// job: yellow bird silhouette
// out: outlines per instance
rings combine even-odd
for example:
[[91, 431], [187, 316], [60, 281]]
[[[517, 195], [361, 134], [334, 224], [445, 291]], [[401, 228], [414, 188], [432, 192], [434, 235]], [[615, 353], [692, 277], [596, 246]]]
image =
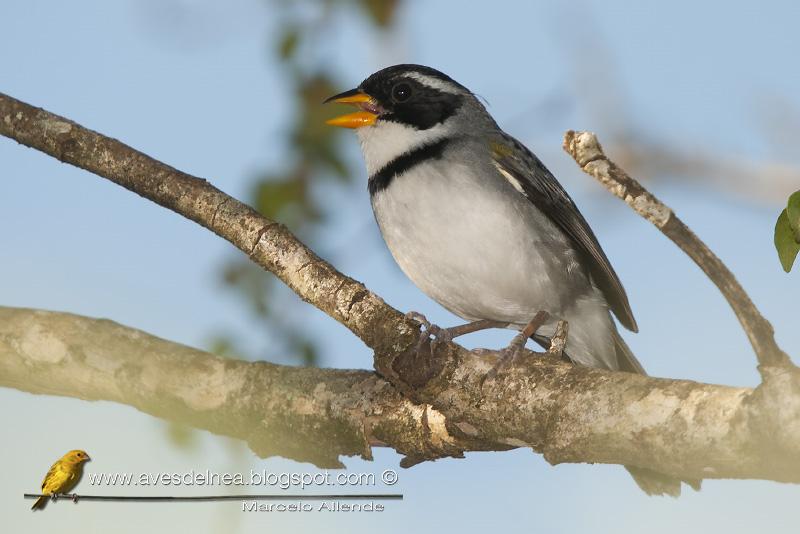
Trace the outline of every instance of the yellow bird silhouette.
[[[47, 473], [42, 483], [41, 488], [43, 494], [53, 497], [57, 494], [68, 492], [76, 486], [83, 474], [83, 464], [91, 459], [86, 452], [81, 450], [71, 450], [53, 464]], [[33, 510], [42, 509], [46, 506], [47, 496], [41, 496], [36, 500], [31, 509]]]

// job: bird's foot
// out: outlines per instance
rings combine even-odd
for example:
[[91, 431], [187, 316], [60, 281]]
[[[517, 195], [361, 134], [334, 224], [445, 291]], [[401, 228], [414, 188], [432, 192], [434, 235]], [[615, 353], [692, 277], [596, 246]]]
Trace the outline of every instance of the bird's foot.
[[405, 314], [405, 317], [420, 324], [422, 328], [421, 327], [418, 343], [418, 349], [427, 341], [432, 337], [436, 340], [447, 341], [451, 340], [445, 331], [445, 330], [427, 320], [427, 318], [422, 314], [414, 311], [410, 311]]
[[550, 314], [545, 311], [539, 311], [526, 326], [526, 327], [515, 336], [506, 348], [501, 351], [501, 355], [498, 361], [487, 373], [483, 378], [481, 382], [481, 389], [487, 381], [494, 380], [499, 373], [505, 370], [513, 365], [522, 351], [527, 341], [549, 318]]
[[56, 502], [58, 499], [58, 495], [57, 493], [53, 493], [50, 495], [50, 499], [54, 502]]
[[422, 328], [418, 344], [418, 349], [432, 337], [434, 344], [438, 342], [450, 342], [455, 338], [466, 334], [493, 328], [503, 328], [507, 327], [509, 323], [490, 320], [480, 320], [457, 326], [446, 328], [442, 328], [437, 325], [430, 323], [425, 316], [417, 312], [411, 311], [405, 314], [406, 317], [421, 324]]
[[74, 493], [70, 495], [70, 497], [73, 502], [74, 503], [78, 503], [79, 497], [80, 496], [76, 493]]

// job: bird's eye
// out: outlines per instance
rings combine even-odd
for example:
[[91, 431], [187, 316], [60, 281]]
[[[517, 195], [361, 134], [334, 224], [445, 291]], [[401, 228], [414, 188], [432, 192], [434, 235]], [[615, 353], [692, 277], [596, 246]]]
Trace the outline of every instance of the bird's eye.
[[412, 93], [412, 89], [409, 83], [401, 82], [393, 86], [391, 94], [392, 98], [395, 102], [401, 103], [407, 101], [411, 97]]

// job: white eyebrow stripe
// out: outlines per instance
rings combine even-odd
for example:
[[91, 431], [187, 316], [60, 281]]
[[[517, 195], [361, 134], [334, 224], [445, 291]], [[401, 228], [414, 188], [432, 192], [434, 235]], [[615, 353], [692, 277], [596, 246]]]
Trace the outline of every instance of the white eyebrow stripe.
[[430, 88], [451, 94], [460, 94], [464, 92], [461, 89], [455, 85], [439, 79], [416, 72], [409, 72], [406, 76], [413, 79]]

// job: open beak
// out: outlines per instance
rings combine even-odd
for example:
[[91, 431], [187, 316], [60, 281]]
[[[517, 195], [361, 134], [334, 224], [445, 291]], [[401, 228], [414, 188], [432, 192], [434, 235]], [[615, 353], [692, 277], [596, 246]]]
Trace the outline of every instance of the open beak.
[[358, 128], [374, 124], [381, 110], [373, 98], [357, 89], [353, 89], [333, 96], [325, 100], [324, 103], [332, 102], [336, 103], [352, 105], [360, 109], [360, 111], [340, 116], [326, 121], [327, 124], [340, 127], [351, 128]]

